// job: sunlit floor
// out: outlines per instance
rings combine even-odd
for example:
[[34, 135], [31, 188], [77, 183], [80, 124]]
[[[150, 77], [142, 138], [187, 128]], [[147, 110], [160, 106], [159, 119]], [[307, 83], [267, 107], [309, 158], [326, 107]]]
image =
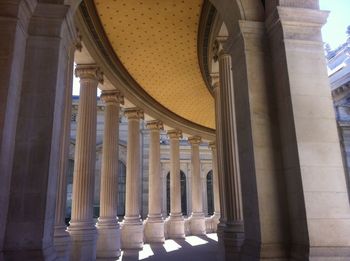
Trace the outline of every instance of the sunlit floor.
[[121, 261], [148, 260], [153, 260], [179, 261], [188, 261], [186, 260], [195, 261], [212, 261], [219, 260], [218, 251], [218, 243], [217, 234], [208, 234], [205, 236], [188, 236], [182, 240], [174, 240], [170, 239], [166, 240], [164, 244], [145, 244], [143, 250], [139, 251], [123, 251], [121, 257], [117, 260]]

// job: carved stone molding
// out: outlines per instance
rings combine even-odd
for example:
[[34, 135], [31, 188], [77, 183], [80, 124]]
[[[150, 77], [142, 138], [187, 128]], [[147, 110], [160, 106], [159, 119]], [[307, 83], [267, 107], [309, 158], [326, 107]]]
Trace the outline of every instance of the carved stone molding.
[[210, 143], [209, 141], [208, 147], [212, 150], [216, 150], [216, 142], [215, 141], [211, 141]]
[[124, 104], [124, 98], [123, 94], [119, 91], [103, 91], [100, 97], [100, 99], [106, 103], [107, 104], [111, 103], [116, 104], [116, 103], [123, 104]]
[[188, 138], [188, 142], [192, 145], [198, 145], [200, 144], [202, 140], [200, 136], [192, 136]]
[[154, 120], [146, 122], [146, 128], [150, 129], [151, 130], [163, 130], [164, 128], [163, 123], [159, 120]]
[[124, 110], [124, 114], [125, 116], [128, 120], [135, 119], [144, 119], [144, 114], [143, 110], [142, 110], [138, 108], [128, 108]]
[[167, 135], [168, 135], [170, 139], [178, 139], [182, 138], [182, 132], [181, 130], [173, 129], [168, 131], [167, 130]]
[[102, 84], [103, 82], [103, 73], [97, 65], [93, 64], [88, 64], [90, 65], [77, 65], [75, 71], [75, 76], [81, 79], [88, 79], [95, 80]]

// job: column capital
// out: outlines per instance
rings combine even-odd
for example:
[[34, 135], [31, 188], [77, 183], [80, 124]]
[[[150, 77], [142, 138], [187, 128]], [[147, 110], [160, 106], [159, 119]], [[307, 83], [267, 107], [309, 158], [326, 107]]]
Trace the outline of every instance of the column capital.
[[213, 58], [215, 62], [218, 61], [219, 57], [224, 54], [228, 54], [227, 53], [224, 48], [225, 45], [227, 40], [227, 37], [219, 36], [219, 38], [218, 36], [214, 42], [213, 51], [214, 56]]
[[220, 87], [220, 78], [219, 73], [213, 73], [210, 75], [211, 79], [211, 84], [214, 91]]
[[212, 150], [216, 150], [216, 142], [215, 141], [211, 141], [211, 143], [210, 141], [208, 147]]
[[75, 69], [75, 76], [80, 78], [81, 79], [89, 79], [98, 81], [99, 83], [103, 83], [103, 73], [100, 69], [96, 64], [78, 64]]
[[111, 91], [102, 91], [100, 98], [103, 101], [107, 104], [111, 103], [114, 104], [121, 103], [119, 104], [124, 104], [124, 98], [123, 94], [119, 91], [115, 90]]
[[170, 139], [177, 139], [182, 138], [182, 132], [181, 130], [173, 129], [172, 130], [168, 130], [167, 132], [167, 136], [168, 135]]
[[128, 120], [133, 119], [144, 119], [144, 114], [143, 110], [140, 109], [135, 107], [136, 108], [129, 108], [125, 109], [124, 114], [127, 118]]
[[188, 138], [188, 142], [192, 145], [198, 145], [200, 144], [202, 140], [200, 136], [192, 136]]
[[152, 121], [147, 121], [146, 124], [146, 128], [150, 130], [162, 130], [164, 129], [163, 124], [160, 120], [150, 120]]

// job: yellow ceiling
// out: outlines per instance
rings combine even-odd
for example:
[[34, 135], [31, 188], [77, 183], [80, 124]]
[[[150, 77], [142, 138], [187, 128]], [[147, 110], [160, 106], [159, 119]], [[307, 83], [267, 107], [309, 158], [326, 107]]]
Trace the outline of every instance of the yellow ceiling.
[[120, 60], [131, 75], [145, 91], [161, 104], [178, 115], [195, 123], [215, 129], [214, 101], [203, 81], [198, 63], [197, 48], [197, 36], [199, 19], [203, 0], [94, 0], [96, 8], [102, 24], [111, 44]]

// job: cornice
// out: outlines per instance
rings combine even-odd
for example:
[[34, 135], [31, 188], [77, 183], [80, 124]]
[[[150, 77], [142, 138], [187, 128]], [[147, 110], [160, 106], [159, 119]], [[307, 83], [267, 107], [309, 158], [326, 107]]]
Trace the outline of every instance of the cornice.
[[94, 4], [92, 0], [84, 0], [81, 4], [77, 13], [76, 19], [76, 23], [82, 35], [84, 43], [93, 59], [97, 62], [102, 69], [105, 75], [113, 85], [118, 87], [123, 93], [128, 100], [136, 106], [143, 108], [145, 112], [154, 118], [162, 120], [163, 123], [172, 127], [177, 128], [188, 134], [199, 135], [206, 139], [213, 139], [215, 136], [215, 130], [192, 122], [174, 113], [159, 103], [146, 92], [133, 78], [128, 72], [118, 58], [110, 44], [98, 17]]
[[197, 41], [197, 48], [198, 58], [200, 70], [205, 83], [210, 93], [213, 95], [213, 90], [211, 87], [211, 80], [208, 61], [209, 49], [211, 48], [210, 43], [210, 38], [212, 31], [213, 27], [213, 23], [217, 14], [215, 7], [211, 4], [209, 0], [204, 0], [200, 17]]

